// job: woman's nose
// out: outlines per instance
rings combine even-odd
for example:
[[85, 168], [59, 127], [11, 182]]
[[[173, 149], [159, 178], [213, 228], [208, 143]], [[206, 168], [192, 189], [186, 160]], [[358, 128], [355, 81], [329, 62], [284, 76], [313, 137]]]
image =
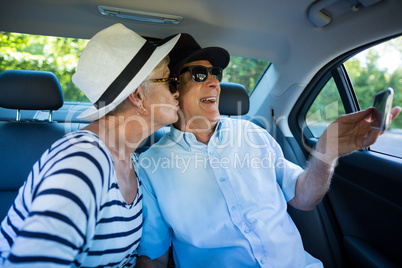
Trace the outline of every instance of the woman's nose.
[[180, 94], [178, 89], [173, 93], [172, 93], [175, 99], [176, 98], [177, 99], [178, 98]]

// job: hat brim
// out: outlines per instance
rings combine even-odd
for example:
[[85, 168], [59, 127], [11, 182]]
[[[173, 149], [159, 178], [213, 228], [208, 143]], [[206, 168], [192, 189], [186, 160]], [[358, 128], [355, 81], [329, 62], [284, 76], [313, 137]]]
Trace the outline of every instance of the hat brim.
[[93, 121], [99, 119], [104, 116], [111, 111], [117, 106], [133, 92], [135, 91], [146, 78], [160, 62], [163, 58], [167, 56], [172, 49], [180, 38], [180, 33], [168, 42], [160, 46], [158, 46], [141, 69], [137, 74], [128, 84], [112, 103], [101, 108], [97, 109], [93, 106], [83, 112], [76, 118], [89, 121]]
[[229, 63], [230, 59], [230, 55], [225, 49], [218, 47], [208, 47], [206, 48], [200, 49], [192, 53], [173, 66], [169, 66], [172, 74], [180, 75], [179, 74], [185, 64], [194, 61], [203, 60], [207, 60], [215, 67], [219, 67], [223, 69], [227, 67]]

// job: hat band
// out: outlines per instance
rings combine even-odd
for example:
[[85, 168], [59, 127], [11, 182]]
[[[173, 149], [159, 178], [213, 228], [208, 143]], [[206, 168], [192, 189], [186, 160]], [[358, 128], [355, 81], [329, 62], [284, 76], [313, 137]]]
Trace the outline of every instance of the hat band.
[[130, 62], [113, 82], [109, 86], [97, 101], [93, 104], [98, 110], [112, 103], [117, 97], [137, 74], [145, 64], [157, 47], [148, 42], [145, 43], [138, 52], [133, 58]]

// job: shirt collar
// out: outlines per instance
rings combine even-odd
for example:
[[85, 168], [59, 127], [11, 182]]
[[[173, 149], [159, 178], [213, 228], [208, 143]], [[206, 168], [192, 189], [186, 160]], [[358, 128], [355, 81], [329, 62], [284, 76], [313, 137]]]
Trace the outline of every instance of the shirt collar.
[[[190, 132], [184, 132], [174, 127], [174, 125], [171, 125], [170, 134], [169, 134], [174, 141], [178, 144], [184, 147], [185, 147], [186, 150], [191, 151], [192, 148], [206, 148], [206, 145], [202, 143], [198, 142], [194, 134]], [[218, 122], [214, 132], [212, 136], [211, 137], [210, 141], [213, 139], [218, 139], [219, 143], [222, 139], [224, 134], [221, 130], [225, 120], [220, 119]]]

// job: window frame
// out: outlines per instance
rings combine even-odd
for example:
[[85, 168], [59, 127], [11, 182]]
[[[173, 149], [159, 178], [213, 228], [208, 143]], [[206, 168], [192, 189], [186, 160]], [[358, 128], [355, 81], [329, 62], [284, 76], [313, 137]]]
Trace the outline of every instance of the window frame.
[[[346, 113], [352, 113], [360, 110], [357, 98], [350, 79], [345, 68], [344, 63], [349, 59], [359, 53], [369, 48], [397, 37], [402, 35], [402, 33], [378, 40], [356, 48], [335, 58], [323, 67], [312, 79], [299, 98], [289, 115], [289, 127], [293, 135], [307, 157], [308, 153], [302, 144], [311, 144], [312, 141], [317, 141], [319, 137], [315, 137], [313, 134], [305, 124], [306, 120], [306, 115], [310, 107], [316, 98], [330, 78], [333, 77], [338, 89]], [[367, 147], [362, 150], [369, 150]]]

